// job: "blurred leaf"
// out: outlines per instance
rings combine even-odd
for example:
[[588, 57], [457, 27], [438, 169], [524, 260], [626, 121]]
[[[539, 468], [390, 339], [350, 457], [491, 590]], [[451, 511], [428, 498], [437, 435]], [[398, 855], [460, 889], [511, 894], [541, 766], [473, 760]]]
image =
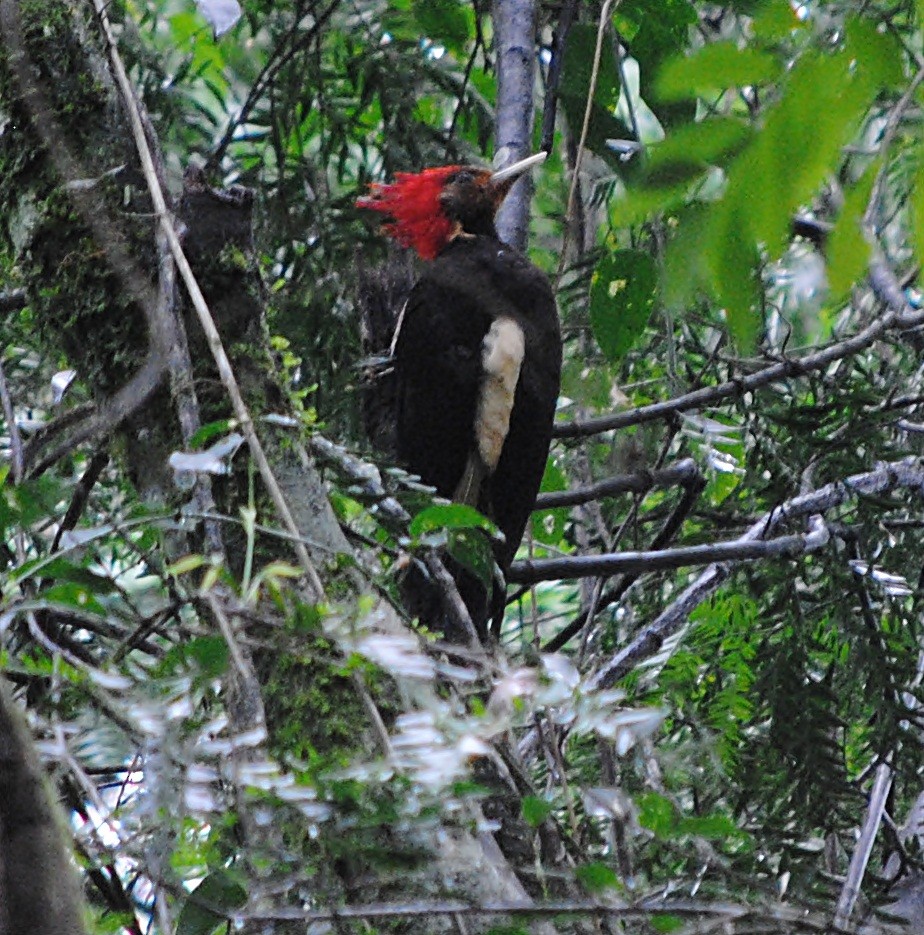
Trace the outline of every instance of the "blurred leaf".
[[227, 644], [221, 636], [202, 636], [188, 640], [182, 646], [176, 647], [165, 656], [164, 665], [170, 671], [170, 657], [173, 656], [173, 662], [185, 664], [192, 662], [206, 679], [212, 679], [220, 677], [228, 670], [229, 652]]
[[413, 7], [413, 14], [419, 26], [421, 34], [434, 40], [444, 42], [448, 48], [457, 53], [463, 52], [474, 30], [474, 15], [469, 7], [456, 0], [415, 0]]
[[722, 116], [686, 125], [668, 134], [664, 141], [653, 145], [649, 148], [645, 168], [645, 185], [672, 185], [698, 177], [709, 165], [721, 165], [740, 150], [752, 136], [752, 130], [748, 124], [738, 118]]
[[695, 102], [684, 100], [676, 102], [662, 101], [657, 94], [656, 78], [665, 59], [686, 47], [691, 29], [698, 21], [697, 11], [689, 0], [623, 0], [614, 12], [613, 20], [622, 37], [628, 44], [629, 55], [639, 63], [640, 95], [654, 111], [663, 126], [670, 126], [680, 122], [692, 120], [695, 114]]
[[65, 558], [55, 558], [45, 564], [41, 571], [43, 578], [75, 584], [91, 593], [108, 595], [118, 591], [111, 578], [96, 573]]
[[409, 531], [412, 536], [417, 537], [434, 530], [447, 529], [479, 528], [491, 531], [495, 528], [493, 523], [477, 510], [469, 505], [452, 503], [453, 504], [435, 504], [424, 509], [415, 516], [410, 525]]
[[[549, 543], [558, 543], [561, 539], [565, 529], [569, 512], [566, 507], [546, 510], [535, 510], [531, 516], [531, 523], [533, 535], [538, 542]], [[553, 457], [549, 457], [540, 487], [541, 492], [559, 491], [567, 488], [567, 478]]]
[[522, 799], [521, 806], [522, 812], [524, 819], [530, 827], [535, 828], [540, 826], [553, 810], [552, 804], [546, 800], [531, 795], [527, 795]]
[[580, 884], [590, 893], [598, 893], [608, 890], [619, 888], [621, 884], [618, 875], [608, 865], [598, 862], [594, 862], [580, 865], [575, 868], [575, 875]]
[[614, 363], [624, 356], [644, 330], [651, 314], [657, 289], [658, 276], [653, 259], [645, 252], [634, 250], [620, 250], [605, 256], [594, 270], [590, 293], [590, 318], [595, 338], [604, 354]]
[[669, 914], [660, 914], [649, 917], [649, 923], [656, 932], [667, 933], [672, 933], [685, 927], [685, 920], [681, 917]]
[[912, 194], [911, 212], [912, 234], [918, 262], [924, 261], [924, 141], [918, 143], [915, 151], [916, 165]]
[[733, 42], [717, 42], [702, 47], [690, 56], [674, 58], [661, 69], [656, 86], [659, 96], [667, 100], [676, 100], [699, 96], [731, 88], [763, 84], [775, 80], [782, 70], [776, 60], [769, 54], [750, 47], [738, 48]]
[[895, 90], [901, 89], [905, 81], [904, 71], [902, 65], [904, 54], [899, 39], [891, 31], [881, 30], [874, 21], [856, 16], [847, 18], [845, 29], [845, 53], [854, 60], [857, 81], [868, 83], [872, 95], [886, 89]]
[[865, 277], [868, 268], [871, 252], [871, 247], [862, 228], [862, 220], [881, 161], [876, 159], [867, 169], [861, 178], [847, 191], [842, 210], [828, 240], [825, 252], [827, 261], [827, 276], [832, 298], [837, 299], [844, 297], [858, 280]]
[[674, 805], [670, 800], [656, 793], [646, 793], [637, 798], [638, 814], [638, 820], [641, 826], [651, 831], [656, 837], [666, 840], [672, 836], [677, 825], [677, 818]]

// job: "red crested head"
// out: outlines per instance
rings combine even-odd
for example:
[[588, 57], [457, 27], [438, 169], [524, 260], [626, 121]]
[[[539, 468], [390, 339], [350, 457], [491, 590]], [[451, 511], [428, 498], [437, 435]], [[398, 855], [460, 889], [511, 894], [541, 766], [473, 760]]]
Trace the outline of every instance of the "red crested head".
[[403, 245], [413, 247], [424, 260], [433, 260], [459, 233], [496, 236], [494, 225], [495, 214], [515, 181], [525, 172], [545, 159], [545, 153], [540, 153], [497, 171], [474, 167], [457, 165], [427, 169], [418, 174], [398, 173], [392, 184], [374, 183], [370, 188], [370, 194], [357, 200], [357, 206], [385, 214], [391, 219], [384, 229]]
[[413, 247], [424, 260], [434, 259], [451, 239], [455, 222], [443, 210], [441, 197], [448, 179], [459, 170], [459, 165], [427, 169], [418, 174], [397, 173], [395, 181], [390, 184], [373, 183], [370, 187], [370, 195], [357, 199], [356, 206], [377, 211], [390, 217], [391, 221], [385, 225], [385, 230], [404, 246]]

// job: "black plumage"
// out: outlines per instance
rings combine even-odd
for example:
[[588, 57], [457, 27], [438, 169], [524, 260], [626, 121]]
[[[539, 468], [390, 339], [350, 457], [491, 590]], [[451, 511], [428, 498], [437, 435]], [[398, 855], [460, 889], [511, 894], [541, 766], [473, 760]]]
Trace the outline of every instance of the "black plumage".
[[513, 319], [523, 331], [525, 352], [517, 382], [509, 429], [496, 469], [484, 478], [476, 505], [498, 525], [507, 542], [498, 562], [505, 571], [522, 538], [544, 472], [560, 381], [561, 345], [558, 315], [548, 278], [520, 254], [491, 234], [457, 237], [426, 267], [408, 299], [395, 348], [395, 370], [397, 382], [397, 448], [400, 461], [446, 497], [452, 499], [475, 445], [477, 402], [483, 375], [481, 347], [493, 321], [503, 316]]
[[[549, 279], [520, 253], [500, 240], [495, 229], [494, 215], [516, 178], [543, 157], [534, 157], [498, 173], [470, 167], [435, 168], [416, 175], [400, 175], [394, 184], [373, 186], [372, 194], [358, 203], [391, 217], [387, 230], [402, 244], [413, 247], [426, 262], [398, 320], [394, 343], [394, 371], [378, 385], [394, 406], [397, 460], [444, 496], [473, 504], [494, 521], [506, 540], [495, 556], [504, 573], [516, 553], [535, 501], [547, 459], [560, 380], [561, 340], [557, 310]], [[450, 563], [475, 625], [483, 634], [489, 614], [497, 620], [504, 606], [502, 593], [489, 600], [481, 582]]]

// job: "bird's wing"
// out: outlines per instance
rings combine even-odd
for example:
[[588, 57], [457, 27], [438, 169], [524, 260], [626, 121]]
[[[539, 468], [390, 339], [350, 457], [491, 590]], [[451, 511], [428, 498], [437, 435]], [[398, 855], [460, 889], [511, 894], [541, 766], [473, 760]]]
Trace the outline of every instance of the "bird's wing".
[[488, 318], [467, 307], [465, 296], [447, 292], [445, 284], [425, 271], [409, 297], [395, 346], [395, 368], [397, 380], [397, 431], [399, 456], [410, 469], [448, 498], [453, 497], [474, 445], [474, 426], [482, 373], [481, 342], [490, 324]]

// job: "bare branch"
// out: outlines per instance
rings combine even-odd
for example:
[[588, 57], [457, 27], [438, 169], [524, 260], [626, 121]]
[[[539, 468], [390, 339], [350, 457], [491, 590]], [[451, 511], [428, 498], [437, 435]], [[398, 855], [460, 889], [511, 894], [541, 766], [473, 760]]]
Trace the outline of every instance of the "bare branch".
[[535, 506], [535, 510], [548, 509], [580, 505], [622, 493], [646, 493], [652, 489], [682, 485], [702, 476], [694, 460], [690, 458], [685, 458], [668, 468], [657, 470], [645, 470], [630, 474], [615, 475], [585, 487], [563, 491], [555, 491], [538, 494]]
[[528, 584], [549, 580], [570, 579], [621, 573], [639, 574], [706, 564], [713, 562], [737, 562], [771, 558], [786, 558], [798, 556], [819, 546], [810, 534], [803, 535], [793, 534], [764, 541], [748, 542], [738, 540], [654, 551], [631, 551], [598, 555], [586, 555], [549, 559], [523, 560], [512, 563], [507, 579], [513, 583]]

